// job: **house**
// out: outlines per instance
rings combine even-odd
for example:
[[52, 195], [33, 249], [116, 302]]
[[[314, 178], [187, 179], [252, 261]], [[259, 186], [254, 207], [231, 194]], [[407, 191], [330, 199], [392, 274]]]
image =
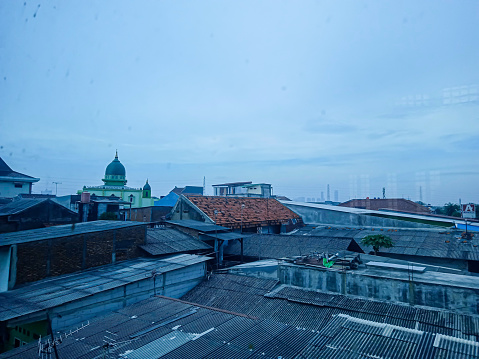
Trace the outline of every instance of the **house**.
[[11, 198], [15, 197], [20, 194], [30, 194], [32, 191], [32, 187], [33, 183], [37, 182], [41, 179], [36, 178], [14, 171], [6, 164], [4, 160], [0, 156], [0, 198]]
[[[206, 275], [206, 262], [209, 257], [184, 254], [177, 254], [158, 258], [139, 258], [127, 260], [111, 265], [96, 267], [77, 273], [63, 275], [27, 284], [7, 292], [0, 293], [0, 352], [31, 343], [36, 347], [38, 356], [38, 340], [47, 336], [52, 330], [56, 333], [60, 330], [74, 329], [82, 324], [86, 324], [96, 317], [104, 315], [112, 311], [130, 308], [132, 304], [149, 298], [156, 295], [164, 295], [175, 298], [179, 298], [203, 280]], [[61, 357], [82, 357], [78, 354], [64, 353]], [[21, 354], [17, 357], [27, 358], [27, 355]], [[93, 358], [89, 352], [86, 357]], [[155, 316], [155, 310], [150, 311]]]
[[297, 214], [273, 198], [226, 197], [220, 196], [181, 196], [172, 211], [171, 220], [178, 220], [189, 219], [218, 225], [230, 228], [238, 232], [242, 232], [255, 233], [259, 232], [266, 233], [275, 233], [288, 232], [294, 229], [302, 226], [302, 218]]
[[217, 196], [249, 197], [255, 197], [268, 198], [272, 197], [272, 189], [271, 184], [262, 183], [258, 183], [254, 184], [250, 181], [248, 182], [238, 182], [218, 184], [212, 186], [214, 190], [214, 195]]
[[80, 200], [77, 204], [79, 215], [82, 222], [93, 221], [104, 219], [115, 220], [124, 220], [129, 217], [127, 213], [121, 213], [120, 210], [124, 207], [129, 207], [130, 203], [122, 200], [113, 194], [109, 196], [96, 196], [95, 194], [91, 195], [87, 192], [82, 192]]
[[47, 278], [76, 272], [90, 268], [119, 262], [140, 257], [142, 253], [138, 246], [145, 244], [147, 224], [138, 222], [112, 221], [98, 221], [88, 222], [0, 234], [0, 292], [12, 289], [19, 285], [37, 281]]
[[50, 198], [31, 198], [29, 199], [17, 199], [5, 205], [0, 207], [0, 233], [14, 232], [47, 227], [57, 225], [77, 223], [79, 220], [78, 214], [59, 204]]

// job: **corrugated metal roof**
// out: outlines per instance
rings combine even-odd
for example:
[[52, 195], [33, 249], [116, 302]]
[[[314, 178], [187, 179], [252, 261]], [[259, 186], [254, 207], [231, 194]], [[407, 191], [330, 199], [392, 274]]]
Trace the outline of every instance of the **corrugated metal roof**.
[[153, 270], [158, 274], [189, 266], [196, 263], [200, 263], [210, 259], [208, 257], [185, 254], [159, 259], [146, 259], [142, 258], [129, 261], [120, 262], [114, 265], [109, 265], [84, 271], [84, 272], [54, 277], [35, 282], [10, 291], [0, 293], [0, 321], [3, 321], [55, 307], [59, 305], [127, 284], [142, 280], [151, 275]]
[[[323, 252], [328, 251], [332, 253], [339, 251], [356, 249], [360, 251], [359, 245], [351, 238], [338, 238], [311, 236], [294, 235], [256, 234], [258, 235], [252, 235], [244, 239], [243, 244], [244, 256], [279, 259], [279, 258], [304, 255], [314, 252]], [[226, 254], [230, 254], [239, 255], [241, 250], [241, 243], [232, 243], [224, 249]]]
[[15, 200], [5, 205], [0, 207], [0, 216], [3, 216], [16, 214], [21, 212], [27, 209], [35, 206], [45, 201], [47, 201], [48, 200], [44, 198], [42, 199], [35, 199], [31, 198], [29, 199], [21, 199]]
[[196, 251], [211, 249], [212, 247], [201, 241], [178, 230], [167, 228], [156, 228], [152, 229], [148, 229], [147, 234], [146, 244], [139, 246], [151, 255], [162, 255], [174, 253]]
[[404, 229], [399, 228], [395, 229], [387, 228], [356, 228], [324, 226], [308, 226], [295, 232], [306, 237], [311, 236], [327, 238], [348, 238], [353, 239], [360, 245], [364, 252], [368, 253], [372, 251], [372, 247], [361, 244], [361, 239], [368, 235], [383, 234], [389, 236], [393, 241], [394, 246], [390, 248], [381, 248], [380, 252], [385, 253], [454, 259], [471, 260], [479, 260], [479, 235], [474, 234], [473, 239], [465, 241], [461, 236], [462, 232], [461, 230]]
[[207, 223], [198, 221], [190, 220], [180, 220], [176, 221], [166, 221], [167, 223], [179, 226], [196, 230], [201, 232], [208, 233], [218, 231], [224, 231], [229, 230], [229, 228], [215, 225], [216, 224]]
[[55, 238], [66, 237], [83, 234], [103, 231], [112, 230], [138, 226], [145, 226], [146, 223], [130, 221], [114, 221], [100, 220], [98, 221], [87, 222], [65, 225], [54, 226], [45, 228], [22, 231], [0, 234], [0, 246], [22, 243]]
[[[303, 359], [330, 358], [407, 358], [420, 359], [433, 358], [437, 354], [445, 358], [459, 357], [478, 358], [476, 342], [440, 335], [433, 335], [422, 330], [410, 329], [385, 323], [359, 319], [353, 316], [337, 313], [331, 314], [326, 322], [321, 321], [319, 328], [313, 330], [277, 320], [273, 318], [257, 320], [204, 308], [193, 309], [191, 304], [165, 298], [153, 297], [92, 321], [90, 325], [79, 332], [63, 340], [57, 348], [59, 357], [80, 359], [101, 358], [106, 354], [102, 347], [106, 340], [112, 345], [108, 357], [133, 359], [142, 358], [271, 358], [299, 358]], [[36, 359], [38, 354], [37, 343], [31, 344], [0, 355], [1, 359], [17, 357]], [[301, 304], [300, 306], [317, 311], [308, 313], [311, 323], [323, 317], [316, 306]], [[264, 298], [270, 302], [281, 301], [277, 309], [282, 312], [287, 311], [285, 305], [299, 306], [283, 300]], [[130, 340], [131, 334], [136, 332], [147, 333]], [[158, 323], [169, 323], [151, 330]], [[183, 313], [191, 313], [187, 317]]]
[[443, 310], [425, 309], [401, 304], [397, 304], [365, 299], [358, 299], [338, 294], [329, 293], [284, 285], [275, 286], [276, 281], [230, 274], [216, 274], [190, 291], [182, 298], [185, 300], [258, 317], [274, 319], [287, 324], [301, 326], [310, 329], [318, 330], [336, 314], [343, 313], [360, 318], [409, 328], [413, 328], [422, 326], [430, 332], [458, 336], [466, 339], [479, 336], [479, 316], [460, 314]]

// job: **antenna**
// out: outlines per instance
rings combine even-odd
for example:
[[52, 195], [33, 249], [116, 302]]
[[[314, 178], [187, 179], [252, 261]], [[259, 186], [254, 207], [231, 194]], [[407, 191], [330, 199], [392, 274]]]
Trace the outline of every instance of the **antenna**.
[[206, 186], [205, 177], [204, 175], [203, 182], [203, 195], [206, 195]]
[[56, 347], [62, 343], [66, 338], [76, 333], [82, 329], [90, 325], [89, 320], [85, 326], [82, 322], [81, 327], [77, 327], [74, 331], [70, 330], [67, 334], [66, 332], [58, 337], [52, 339], [48, 338], [46, 342], [42, 343], [41, 335], [38, 341], [38, 359], [52, 359], [52, 355], [55, 351], [55, 354], [58, 358], [56, 351]]
[[57, 194], [57, 188], [58, 184], [62, 184], [62, 182], [56, 182], [54, 181], [51, 183], [55, 184], [56, 188], [56, 190], [55, 197]]
[[387, 198], [386, 197], [385, 192], [386, 192], [386, 188], [384, 186], [382, 189], [383, 199]]

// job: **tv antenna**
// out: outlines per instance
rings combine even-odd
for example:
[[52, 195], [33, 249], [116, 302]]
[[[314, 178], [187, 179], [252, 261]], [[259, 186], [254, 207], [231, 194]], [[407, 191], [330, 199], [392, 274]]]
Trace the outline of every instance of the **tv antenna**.
[[48, 338], [46, 342], [42, 342], [41, 335], [38, 341], [38, 359], [52, 359], [52, 355], [55, 351], [55, 348], [59, 346], [65, 339], [81, 330], [90, 325], [89, 320], [84, 326], [83, 322], [79, 328], [78, 326], [75, 330], [71, 330], [67, 333], [62, 334], [58, 337], [52, 339]]
[[54, 181], [51, 183], [55, 184], [56, 192], [55, 193], [55, 197], [57, 194], [57, 188], [58, 184], [62, 184], [62, 182], [58, 182]]

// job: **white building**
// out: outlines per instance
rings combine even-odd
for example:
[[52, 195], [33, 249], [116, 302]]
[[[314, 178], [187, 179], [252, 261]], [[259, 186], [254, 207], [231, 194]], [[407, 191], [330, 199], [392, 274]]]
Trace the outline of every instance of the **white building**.
[[34, 182], [38, 182], [40, 179], [25, 175], [21, 173], [14, 171], [0, 158], [0, 197], [7, 198], [11, 198], [15, 197], [20, 194], [31, 194], [32, 190], [32, 186]]

